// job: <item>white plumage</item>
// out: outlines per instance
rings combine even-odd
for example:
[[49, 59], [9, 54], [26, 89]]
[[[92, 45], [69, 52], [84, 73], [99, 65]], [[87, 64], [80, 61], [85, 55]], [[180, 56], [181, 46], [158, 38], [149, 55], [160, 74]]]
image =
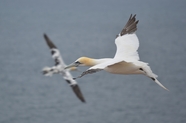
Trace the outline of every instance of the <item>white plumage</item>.
[[115, 40], [115, 43], [117, 48], [116, 53], [114, 57], [114, 59], [122, 59], [129, 62], [135, 60], [133, 61], [138, 60], [139, 60], [139, 56], [137, 51], [139, 46], [139, 42], [138, 38], [135, 33], [131, 34], [126, 34], [122, 36], [118, 36]]

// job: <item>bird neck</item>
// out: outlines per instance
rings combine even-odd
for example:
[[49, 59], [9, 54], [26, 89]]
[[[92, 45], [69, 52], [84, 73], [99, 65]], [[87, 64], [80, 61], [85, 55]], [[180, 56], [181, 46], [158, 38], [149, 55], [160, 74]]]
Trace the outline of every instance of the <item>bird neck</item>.
[[96, 59], [90, 58], [90, 62], [89, 62], [91, 67], [92, 66], [93, 66], [107, 61], [111, 59], [112, 58], [106, 58]]

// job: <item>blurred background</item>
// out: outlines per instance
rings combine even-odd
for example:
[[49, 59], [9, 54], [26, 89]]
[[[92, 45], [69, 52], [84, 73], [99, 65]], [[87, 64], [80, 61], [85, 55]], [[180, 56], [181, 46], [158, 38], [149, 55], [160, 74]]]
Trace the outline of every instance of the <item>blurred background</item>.
[[[75, 0], [34, 0], [30, 1], [20, 0], [15, 1], [9, 0], [0, 0], [0, 123], [99, 123], [186, 123], [186, 117], [186, 55], [186, 0], [158, 0], [154, 1], [144, 0], [83, 0], [79, 1]], [[159, 74], [159, 81], [170, 90], [169, 92], [164, 90], [150, 79], [144, 76], [134, 75], [114, 75], [103, 71], [90, 75], [85, 76], [77, 80], [87, 102], [86, 104], [81, 103], [74, 94], [69, 86], [60, 75], [55, 75], [51, 77], [46, 77], [42, 75], [41, 71], [44, 66], [53, 66], [54, 63], [43, 37], [43, 33], [46, 33], [56, 45], [60, 51], [66, 64], [70, 64], [81, 56], [86, 56], [95, 58], [110, 57], [114, 56], [116, 49], [114, 42], [115, 37], [122, 29], [129, 18], [130, 14], [136, 14], [139, 21], [137, 33], [140, 43], [139, 53], [141, 60], [149, 63], [154, 73]], [[73, 76], [78, 76], [82, 72], [72, 72]], [[80, 68], [81, 71], [88, 68]]]

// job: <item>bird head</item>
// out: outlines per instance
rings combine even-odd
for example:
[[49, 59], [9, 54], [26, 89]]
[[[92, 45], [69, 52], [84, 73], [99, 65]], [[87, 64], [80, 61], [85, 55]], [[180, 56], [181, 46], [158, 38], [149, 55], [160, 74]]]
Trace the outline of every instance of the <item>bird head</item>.
[[79, 58], [74, 62], [66, 67], [64, 68], [66, 69], [73, 68], [71, 67], [85, 66], [94, 66], [95, 64], [94, 60], [91, 58], [85, 57], [81, 57]]

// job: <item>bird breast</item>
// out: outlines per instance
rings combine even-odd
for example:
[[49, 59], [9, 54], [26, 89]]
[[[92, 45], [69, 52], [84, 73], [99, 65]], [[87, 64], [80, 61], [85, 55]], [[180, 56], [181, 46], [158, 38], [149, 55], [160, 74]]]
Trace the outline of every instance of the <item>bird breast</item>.
[[115, 74], [143, 74], [143, 72], [139, 69], [140, 68], [132, 63], [124, 62], [125, 61], [118, 63], [117, 63], [109, 66], [105, 68], [105, 71]]

